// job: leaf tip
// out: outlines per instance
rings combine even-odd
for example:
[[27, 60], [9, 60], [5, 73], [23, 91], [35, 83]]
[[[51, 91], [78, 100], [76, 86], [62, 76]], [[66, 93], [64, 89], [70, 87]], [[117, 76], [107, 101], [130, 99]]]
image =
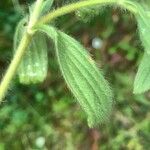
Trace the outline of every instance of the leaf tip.
[[143, 94], [143, 93], [148, 91], [150, 89], [141, 88], [140, 86], [140, 88], [135, 86], [133, 90], [133, 94]]

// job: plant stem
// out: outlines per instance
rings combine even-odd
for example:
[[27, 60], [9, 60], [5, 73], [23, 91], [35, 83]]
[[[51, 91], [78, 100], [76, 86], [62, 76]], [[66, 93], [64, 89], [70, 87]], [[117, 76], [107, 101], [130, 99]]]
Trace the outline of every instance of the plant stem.
[[33, 34], [33, 28], [37, 21], [39, 16], [41, 7], [43, 2], [43, 0], [37, 0], [36, 3], [35, 8], [34, 6], [34, 10], [30, 17], [30, 20], [28, 26], [27, 32]]
[[130, 11], [135, 14], [136, 12], [137, 14], [137, 10], [132, 6], [130, 6], [124, 2], [126, 2], [126, 0], [119, 0], [121, 1], [117, 0], [85, 0], [87, 1], [83, 1], [75, 3], [65, 6], [53, 11], [54, 12], [51, 12], [48, 14], [42, 17], [37, 23], [37, 25], [41, 24], [45, 24], [58, 17], [72, 12], [84, 7], [92, 6], [97, 5], [103, 5], [114, 4], [118, 5], [117, 4]]
[[1, 102], [7, 91], [9, 85], [14, 75], [15, 74], [18, 67], [25, 52], [25, 49], [27, 49], [29, 42], [30, 44], [31, 37], [30, 35], [26, 33], [22, 39], [17, 51], [12, 60], [11, 64], [10, 64], [6, 73], [2, 80], [0, 87], [0, 102]]
[[[34, 32], [33, 28], [39, 25], [40, 24], [44, 24], [50, 22], [51, 20], [68, 13], [72, 12], [81, 8], [90, 6], [99, 5], [114, 4], [119, 5], [127, 9], [133, 13], [137, 13], [137, 11], [135, 7], [131, 5], [129, 6], [124, 2], [127, 0], [90, 0], [82, 1], [65, 6], [58, 9], [44, 16], [38, 21], [38, 17], [40, 12], [41, 5], [42, 7], [43, 0], [37, 0], [34, 10], [31, 16], [30, 15], [30, 20], [28, 25], [27, 30], [25, 34], [20, 42], [19, 46], [12, 60], [10, 65], [9, 65], [8, 69], [5, 74], [1, 82], [0, 87], [0, 103], [4, 97], [7, 91], [10, 83], [12, 79], [16, 73], [18, 67], [20, 63], [31, 40], [34, 33]], [[130, 0], [127, 1], [130, 2]]]
[[18, 49], [17, 49], [15, 54], [2, 80], [0, 86], [0, 103], [5, 96], [8, 89], [10, 83], [12, 79], [16, 73], [18, 67], [24, 55], [27, 48], [28, 48], [28, 44], [29, 45], [32, 38], [34, 32], [31, 30], [33, 30], [33, 26], [36, 24], [38, 17], [41, 5], [42, 5], [43, 0], [37, 0], [35, 6], [34, 10], [30, 18], [29, 24], [28, 25], [27, 30], [23, 37], [22, 36], [22, 40], [20, 42]]

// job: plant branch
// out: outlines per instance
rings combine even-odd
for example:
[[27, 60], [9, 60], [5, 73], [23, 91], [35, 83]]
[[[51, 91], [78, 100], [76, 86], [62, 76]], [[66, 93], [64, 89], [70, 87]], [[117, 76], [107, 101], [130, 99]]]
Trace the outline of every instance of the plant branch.
[[2, 80], [0, 87], [0, 102], [1, 102], [6, 93], [6, 92], [11, 81], [14, 75], [15, 74], [18, 67], [25, 52], [25, 49], [27, 49], [29, 42], [30, 44], [31, 37], [30, 35], [26, 33], [22, 39], [20, 43], [21, 43], [18, 48], [18, 49], [11, 62], [11, 64], [10, 64], [6, 73]]
[[42, 4], [43, 0], [37, 0], [37, 2], [36, 2], [34, 10], [30, 18], [29, 24], [28, 25], [27, 30], [23, 37], [22, 36], [22, 40], [20, 42], [18, 49], [17, 49], [15, 54], [2, 80], [0, 86], [0, 103], [5, 96], [8, 89], [10, 83], [12, 79], [16, 73], [19, 65], [24, 55], [27, 48], [28, 48], [28, 44], [29, 45], [32, 38], [34, 32], [31, 30], [33, 30], [33, 26], [36, 24], [38, 17], [40, 8]]
[[30, 17], [30, 20], [28, 25], [27, 32], [33, 34], [33, 28], [35, 25], [38, 19], [40, 11], [43, 1], [44, 0], [37, 0], [36, 4], [34, 8], [34, 10]]
[[31, 40], [34, 33], [34, 27], [38, 26], [38, 25], [47, 23], [54, 19], [58, 17], [72, 12], [84, 7], [92, 6], [97, 5], [102, 5], [115, 4], [127, 9], [133, 13], [137, 13], [136, 7], [135, 7], [132, 5], [124, 3], [127, 1], [130, 2], [130, 0], [90, 0], [82, 1], [64, 6], [44, 16], [38, 21], [38, 17], [40, 12], [41, 5], [42, 7], [43, 0], [37, 0], [34, 10], [31, 16], [30, 15], [30, 20], [28, 25], [27, 30], [25, 34], [20, 42], [18, 49], [17, 49], [15, 54], [1, 82], [0, 87], [0, 103], [4, 97], [7, 91], [10, 83], [17, 71], [17, 69], [20, 63]]
[[[53, 11], [46, 15], [41, 18], [37, 23], [37, 25], [41, 24], [45, 24], [58, 17], [72, 12], [84, 7], [92, 6], [97, 5], [103, 5], [114, 4], [118, 5], [117, 4], [126, 9], [130, 11], [135, 14], [136, 12], [137, 14], [137, 11], [135, 7], [127, 3], [126, 4], [126, 0], [85, 0], [87, 1], [83, 1], [75, 3], [65, 6]], [[127, 1], [130, 2], [130, 0]]]

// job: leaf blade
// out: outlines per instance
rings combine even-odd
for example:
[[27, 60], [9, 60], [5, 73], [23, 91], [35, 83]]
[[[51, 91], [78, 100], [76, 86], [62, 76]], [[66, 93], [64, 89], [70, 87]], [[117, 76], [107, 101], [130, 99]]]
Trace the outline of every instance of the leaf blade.
[[135, 94], [139, 94], [145, 92], [150, 89], [150, 60], [149, 62], [150, 58], [150, 54], [148, 54], [145, 52], [140, 64], [138, 70], [137, 74], [135, 78], [134, 85], [134, 92]]
[[136, 16], [138, 27], [140, 38], [145, 51], [149, 54], [150, 54], [150, 41], [149, 43], [150, 35], [150, 23], [148, 14], [145, 10], [144, 6], [142, 5], [136, 4], [138, 10], [138, 14]]
[[[47, 73], [48, 64], [47, 49], [46, 37], [45, 35], [40, 33], [36, 33], [33, 37], [31, 42], [27, 49], [25, 54], [18, 68], [17, 72], [19, 79], [20, 83], [25, 84], [34, 84], [42, 82], [46, 77]], [[17, 26], [14, 38], [14, 52], [15, 52], [24, 33], [26, 29], [25, 23], [26, 25], [27, 18], [23, 18], [18, 24], [18, 26]]]
[[112, 92], [107, 82], [104, 78], [102, 74], [96, 66], [94, 62], [88, 53], [76, 40], [62, 32], [58, 31], [52, 31], [55, 30], [51, 27], [43, 25], [40, 29], [41, 30], [49, 35], [55, 42], [57, 56], [61, 71], [69, 88], [70, 88], [72, 92], [86, 113], [88, 117], [88, 123], [90, 127], [97, 125], [107, 120], [109, 115], [111, 114], [112, 106], [113, 103]]

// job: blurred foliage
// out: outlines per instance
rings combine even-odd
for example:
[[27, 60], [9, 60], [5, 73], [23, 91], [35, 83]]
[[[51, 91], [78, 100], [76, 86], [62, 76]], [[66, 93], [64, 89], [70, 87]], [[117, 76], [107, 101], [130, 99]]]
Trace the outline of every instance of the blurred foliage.
[[[66, 150], [95, 150], [99, 149], [104, 150], [148, 150], [150, 145], [150, 92], [140, 95], [136, 95], [132, 94], [134, 77], [143, 51], [137, 33], [135, 18], [131, 14], [115, 9], [105, 8], [100, 15], [94, 17], [90, 22], [86, 23], [76, 18], [74, 14], [67, 15], [59, 18], [55, 23], [57, 27], [72, 35], [82, 43], [88, 49], [98, 65], [102, 67], [105, 73], [106, 77], [110, 82], [114, 90], [115, 95], [114, 104], [114, 110], [109, 122], [95, 129], [89, 129], [86, 122], [86, 118], [84, 113], [71, 95], [60, 73], [56, 59], [52, 43], [48, 41], [49, 47], [49, 71], [46, 79], [42, 84], [36, 85], [26, 86], [19, 84], [18, 80], [16, 77], [11, 86], [6, 100], [0, 107], [0, 150], [24, 150], [38, 149], [45, 150], [50, 149], [57, 150], [61, 149]], [[12, 48], [13, 42], [13, 36], [15, 29], [17, 23], [21, 17], [20, 13], [15, 10], [11, 1], [12, 0], [1, 0], [0, 5], [0, 72], [2, 76], [8, 65], [13, 54]], [[97, 36], [103, 40], [103, 45], [101, 49], [93, 49], [91, 45], [92, 39]], [[54, 5], [57, 7], [62, 5], [60, 1], [56, 0]], [[28, 4], [23, 0], [21, 2], [23, 7]]]

